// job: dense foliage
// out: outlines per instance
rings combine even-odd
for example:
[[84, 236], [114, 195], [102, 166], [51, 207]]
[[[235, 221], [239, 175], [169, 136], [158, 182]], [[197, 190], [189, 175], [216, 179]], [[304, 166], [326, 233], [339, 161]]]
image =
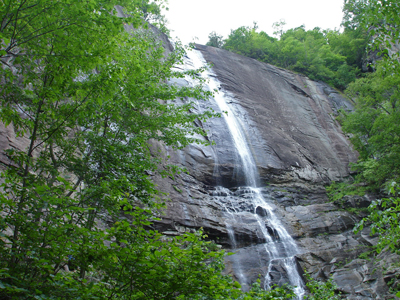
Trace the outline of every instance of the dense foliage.
[[397, 70], [385, 67], [385, 64], [381, 62], [376, 65], [377, 71], [364, 78], [358, 80], [350, 85], [346, 93], [356, 100], [356, 108], [354, 112], [347, 114], [343, 113], [342, 119], [343, 128], [346, 132], [351, 133], [351, 139], [355, 148], [359, 153], [359, 158], [357, 163], [353, 167], [359, 174], [357, 180], [368, 183], [370, 188], [378, 189], [391, 182], [399, 180], [400, 172], [400, 140], [400, 129], [399, 125], [400, 119], [400, 92], [399, 88], [400, 80], [400, 74], [396, 74]]
[[305, 297], [308, 300], [337, 300], [342, 299], [341, 297], [341, 293], [339, 292], [337, 287], [333, 280], [333, 278], [330, 278], [325, 282], [313, 279], [307, 272], [305, 276], [307, 280], [307, 284], [306, 284], [310, 292], [310, 295]]
[[[376, 245], [374, 246], [373, 251], [380, 254], [383, 251], [390, 251], [399, 255], [400, 253], [400, 209], [399, 186], [394, 181], [388, 192], [392, 197], [383, 197], [382, 199], [378, 199], [372, 202], [370, 206], [368, 207], [369, 215], [361, 220], [353, 230], [357, 233], [363, 230], [365, 226], [369, 226], [371, 230], [371, 235], [377, 235], [378, 241]], [[394, 294], [398, 297], [400, 297], [400, 287], [394, 279], [387, 282], [390, 292]]]
[[[354, 146], [360, 155], [358, 161], [353, 167], [358, 172], [353, 190], [358, 190], [361, 182], [364, 189], [387, 195], [392, 197], [383, 197], [373, 202], [369, 207], [369, 216], [363, 219], [356, 227], [356, 232], [362, 230], [365, 225], [369, 225], [373, 234], [378, 234], [378, 244], [374, 247], [378, 253], [388, 250], [399, 254], [400, 229], [399, 225], [400, 205], [400, 199], [398, 195], [398, 182], [400, 178], [400, 108], [399, 104], [400, 96], [399, 86], [400, 82], [400, 67], [398, 42], [400, 38], [400, 2], [392, 0], [379, 1], [375, 0], [348, 0], [345, 5], [346, 21], [360, 27], [368, 28], [373, 36], [372, 50], [380, 53], [380, 60], [372, 65], [375, 72], [350, 84], [347, 93], [356, 103], [354, 112], [341, 115], [344, 130], [349, 133]], [[395, 290], [396, 296], [400, 298], [400, 292]]]
[[[175, 52], [167, 54], [158, 38], [145, 21], [158, 23], [166, 32], [164, 19], [160, 14], [162, 1], [132, 0], [76, 1], [54, 0], [8, 0], [0, 2], [0, 59], [1, 63], [0, 120], [19, 139], [28, 145], [27, 149], [11, 148], [6, 151], [8, 162], [2, 175], [0, 202], [0, 299], [290, 299], [292, 290], [283, 286], [265, 292], [257, 283], [245, 294], [229, 276], [222, 275], [224, 252], [214, 250], [201, 231], [167, 239], [151, 228], [156, 212], [162, 205], [162, 195], [152, 183], [150, 174], [173, 175], [178, 169], [165, 163], [150, 146], [149, 141], [157, 141], [176, 149], [197, 141], [193, 136], [204, 133], [193, 125], [196, 119], [206, 120], [217, 115], [210, 111], [200, 114], [191, 113], [194, 103], [183, 99], [207, 99], [211, 94], [202, 90], [202, 83], [192, 88], [169, 85], [168, 81], [174, 77], [196, 76], [197, 71], [183, 73], [174, 71], [171, 66], [181, 61], [184, 51], [178, 44]], [[215, 32], [210, 35], [210, 45], [220, 47], [308, 75], [311, 79], [324, 80], [343, 90], [360, 73], [367, 39], [366, 26], [373, 26], [380, 47], [394, 42], [399, 32], [399, 4], [394, 1], [353, 1], [346, 2], [347, 24], [343, 33], [335, 31], [309, 30], [299, 27], [285, 32], [277, 27], [278, 39], [257, 31], [257, 27], [239, 27], [225, 41]], [[354, 114], [343, 115], [344, 128], [351, 134], [355, 146], [360, 153], [360, 159], [356, 166], [362, 180], [377, 188], [399, 178], [399, 126], [398, 105], [399, 67], [395, 55], [386, 51], [386, 59], [375, 67], [376, 72], [351, 84], [348, 93], [358, 102]], [[394, 245], [385, 237], [398, 236], [398, 198], [388, 198], [375, 203], [371, 211], [383, 210], [368, 219], [382, 235], [382, 247]], [[117, 17], [116, 7], [121, 12], [123, 6], [124, 17]], [[320, 290], [316, 289], [313, 293], [317, 297]]]
[[223, 45], [223, 37], [220, 35], [219, 35], [214, 31], [210, 33], [208, 37], [209, 39], [209, 41], [205, 44], [208, 46], [216, 47], [217, 48], [221, 48]]
[[357, 180], [368, 184], [369, 188], [377, 190], [385, 186], [390, 186], [392, 181], [398, 181], [400, 174], [400, 140], [400, 109], [399, 103], [400, 97], [399, 85], [400, 81], [400, 68], [398, 48], [392, 46], [398, 41], [400, 20], [399, 16], [400, 8], [398, 1], [348, 1], [346, 5], [348, 11], [349, 19], [364, 27], [370, 28], [374, 36], [373, 50], [380, 51], [381, 59], [372, 66], [376, 71], [363, 78], [357, 80], [351, 84], [346, 92], [356, 103], [355, 111], [349, 114], [344, 113], [342, 117], [343, 129], [350, 134], [354, 146], [360, 155], [358, 162], [354, 165], [354, 169], [359, 173]]
[[[197, 132], [192, 122], [198, 118], [203, 120], [213, 116], [212, 111], [199, 115], [188, 113], [193, 104], [189, 102], [176, 106], [171, 100], [186, 97], [205, 99], [210, 95], [199, 86], [190, 89], [167, 85], [168, 78], [185, 76], [170, 69], [180, 60], [183, 53], [180, 49], [166, 57], [161, 44], [143, 22], [159, 6], [145, 1], [117, 1], [125, 7], [126, 18], [117, 18], [114, 1], [69, 1], [35, 0], [16, 1], [8, 0], [0, 3], [1, 33], [1, 121], [29, 146], [25, 149], [7, 149], [8, 167], [2, 176], [0, 231], [0, 298], [5, 299], [214, 299], [238, 296], [239, 291], [230, 278], [221, 275], [223, 252], [209, 251], [209, 243], [202, 241], [202, 233], [190, 233], [166, 241], [159, 233], [150, 230], [153, 213], [149, 208], [158, 206], [153, 200], [157, 193], [148, 174], [157, 171], [171, 173], [168, 169], [160, 168], [160, 159], [149, 151], [149, 140], [153, 139], [175, 147], [182, 147], [195, 140], [189, 135]], [[127, 23], [133, 26], [129, 34], [125, 29]]]
[[389, 192], [393, 197], [384, 198], [374, 201], [368, 208], [370, 215], [357, 224], [356, 228], [356, 232], [361, 231], [366, 224], [371, 224], [371, 230], [372, 234], [377, 234], [379, 238], [376, 248], [377, 253], [387, 249], [395, 253], [400, 254], [400, 222], [399, 218], [400, 210], [400, 198], [398, 197], [399, 187], [396, 183], [390, 187]]
[[321, 30], [319, 27], [312, 30], [305, 30], [304, 26], [284, 31], [281, 29], [285, 22], [279, 22], [275, 24], [277, 34], [280, 39], [269, 36], [265, 31], [258, 32], [257, 26], [251, 27], [241, 27], [231, 32], [227, 39], [222, 41], [222, 37], [213, 32], [209, 35], [209, 41], [207, 45], [218, 47], [265, 62], [304, 74], [315, 80], [322, 80], [342, 90], [359, 75], [362, 68], [366, 45], [368, 41], [368, 35], [363, 28], [352, 28], [348, 25], [342, 33], [335, 30]]
[[162, 3], [143, 0], [118, 1], [119, 7], [115, 1], [8, 0], [0, 2], [1, 42], [0, 58], [1, 62], [0, 120], [17, 139], [28, 146], [6, 149], [8, 161], [2, 174], [0, 202], [0, 299], [269, 299], [274, 295], [290, 299], [292, 290], [279, 288], [264, 292], [257, 284], [244, 294], [230, 276], [222, 275], [224, 251], [216, 251], [200, 230], [169, 239], [152, 229], [152, 221], [162, 205], [163, 195], [156, 189], [149, 174], [173, 175], [178, 169], [163, 162], [149, 142], [154, 141], [179, 149], [197, 140], [192, 136], [204, 133], [193, 124], [196, 119], [204, 120], [218, 115], [210, 111], [199, 114], [193, 113], [194, 100], [208, 99], [211, 93], [203, 90], [201, 80], [196, 87], [179, 87], [167, 83], [172, 78], [196, 75], [200, 70], [177, 72], [172, 67], [181, 61], [184, 51], [178, 44], [174, 53], [166, 53], [159, 39], [145, 21], [164, 22], [159, 14]]
[[400, 3], [395, 0], [345, 0], [344, 10], [345, 14], [344, 18], [345, 24], [352, 24], [352, 27], [363, 27], [369, 29], [374, 37], [374, 46], [386, 52], [386, 51], [390, 49], [392, 44], [397, 42], [400, 34], [400, 30], [399, 26], [400, 20], [399, 12], [400, 8]]

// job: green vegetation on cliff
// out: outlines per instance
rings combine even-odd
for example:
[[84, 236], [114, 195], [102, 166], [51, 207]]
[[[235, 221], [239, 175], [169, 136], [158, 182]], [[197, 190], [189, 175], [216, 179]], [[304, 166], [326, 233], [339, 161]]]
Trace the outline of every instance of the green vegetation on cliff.
[[[0, 3], [0, 58], [1, 64], [0, 119], [27, 147], [7, 149], [8, 162], [2, 175], [0, 203], [0, 298], [5, 299], [283, 299], [291, 297], [292, 291], [284, 287], [265, 292], [257, 282], [249, 292], [242, 292], [229, 276], [222, 275], [224, 252], [216, 251], [211, 243], [204, 241], [202, 231], [168, 239], [152, 229], [152, 221], [161, 205], [163, 196], [152, 183], [150, 174], [172, 175], [179, 170], [173, 166], [167, 166], [149, 147], [150, 139], [175, 148], [180, 148], [197, 141], [193, 136], [204, 132], [193, 124], [196, 119], [205, 120], [216, 115], [210, 111], [200, 114], [189, 113], [194, 105], [190, 102], [176, 104], [174, 100], [181, 98], [207, 99], [211, 93], [203, 91], [201, 84], [193, 88], [181, 88], [167, 84], [169, 79], [186, 76], [196, 76], [196, 72], [180, 73], [170, 68], [182, 59], [183, 49], [178, 45], [176, 51], [166, 56], [164, 47], [143, 20], [164, 24], [159, 12], [162, 1], [133, 0], [127, 1], [7, 0]], [[367, 36], [360, 26], [350, 26], [342, 33], [317, 29], [306, 31], [302, 26], [282, 33], [279, 40], [253, 28], [242, 27], [232, 32], [223, 48], [303, 73], [317, 80], [323, 80], [343, 89], [359, 75]], [[353, 134], [353, 140], [361, 155], [357, 167], [364, 181], [377, 186], [398, 178], [398, 87], [399, 69], [396, 60], [388, 59], [376, 67], [378, 71], [349, 86], [349, 93], [358, 100], [356, 113], [344, 116], [344, 128]], [[379, 10], [381, 20], [398, 25], [398, 10], [394, 13], [389, 6]], [[366, 19], [354, 18], [359, 22], [370, 22], [375, 11], [363, 6], [366, 1], [354, 1], [354, 7], [363, 11]], [[393, 210], [386, 209], [388, 218], [370, 220], [385, 230], [385, 220], [394, 225]], [[381, 27], [375, 32], [387, 35], [387, 30], [398, 35], [398, 27]], [[117, 17], [116, 4], [124, 6], [125, 17]], [[221, 47], [221, 38], [214, 32], [212, 43]], [[381, 1], [369, 1], [372, 7], [381, 5]], [[398, 210], [392, 202], [386, 206]]]
[[[370, 28], [374, 36], [373, 49], [380, 52], [382, 56], [381, 60], [374, 65], [375, 72], [362, 79], [357, 80], [348, 87], [347, 94], [357, 102], [354, 112], [342, 116], [343, 129], [350, 134], [353, 144], [360, 154], [359, 160], [354, 167], [357, 171], [356, 182], [362, 182], [372, 191], [384, 193], [389, 195], [372, 202], [369, 208], [369, 216], [365, 218], [358, 224], [356, 231], [362, 230], [365, 225], [369, 225], [373, 234], [377, 234], [379, 238], [378, 243], [375, 248], [378, 253], [389, 250], [399, 255], [400, 229], [399, 225], [400, 207], [399, 189], [400, 169], [400, 89], [400, 54], [398, 45], [400, 38], [400, 3], [394, 0], [380, 1], [373, 0], [365, 1], [352, 0], [347, 2], [347, 8], [352, 18], [363, 27]], [[392, 291], [400, 298], [400, 292], [398, 287]]]
[[202, 82], [192, 88], [168, 85], [169, 79], [195, 75], [202, 70], [176, 73], [171, 67], [181, 61], [184, 51], [178, 44], [174, 53], [167, 54], [160, 40], [144, 21], [148, 20], [163, 24], [163, 18], [159, 14], [162, 1], [133, 0], [125, 1], [6, 0], [0, 3], [0, 59], [1, 63], [0, 120], [21, 144], [6, 150], [7, 163], [3, 167], [0, 201], [0, 299], [265, 299], [277, 295], [287, 298], [291, 296], [291, 290], [280, 288], [264, 292], [258, 284], [245, 294], [231, 277], [222, 275], [224, 253], [205, 240], [201, 230], [169, 239], [152, 229], [152, 222], [162, 205], [163, 195], [156, 189], [149, 174], [172, 175], [179, 170], [174, 166], [167, 166], [148, 141], [159, 142], [177, 149], [197, 141], [193, 136], [204, 132], [193, 124], [195, 119], [204, 120], [218, 115], [209, 110], [199, 115], [192, 112], [194, 103], [189, 101], [176, 103], [178, 99], [207, 99], [212, 93], [202, 90]]
[[[355, 230], [357, 232], [361, 230], [367, 225], [371, 227], [371, 234], [378, 234], [378, 243], [374, 248], [376, 252], [389, 251], [399, 254], [400, 229], [399, 225], [400, 207], [399, 189], [400, 171], [400, 71], [400, 56], [398, 44], [400, 39], [400, 2], [392, 0], [381, 1], [373, 0], [348, 0], [345, 4], [345, 21], [355, 27], [369, 28], [373, 41], [370, 50], [380, 53], [380, 59], [371, 66], [374, 71], [363, 78], [359, 78], [349, 85], [346, 94], [355, 101], [355, 110], [351, 112], [342, 112], [340, 119], [344, 131], [348, 133], [355, 149], [359, 152], [359, 160], [351, 167], [357, 172], [354, 183], [346, 188], [353, 193], [368, 191], [383, 195], [381, 199], [372, 202], [368, 209], [369, 215], [358, 224]], [[332, 189], [332, 193], [338, 195], [343, 193], [343, 189], [336, 190]], [[398, 288], [390, 289], [400, 298], [400, 292]]]
[[342, 111], [339, 117], [344, 132], [347, 133], [359, 155], [358, 161], [350, 167], [356, 172], [349, 182], [336, 183], [327, 189], [335, 201], [346, 195], [363, 195], [366, 191], [382, 195], [382, 199], [373, 202], [368, 209], [370, 215], [359, 224], [357, 231], [366, 225], [371, 226], [372, 234], [379, 234], [379, 242], [375, 249], [379, 252], [389, 250], [399, 254], [400, 231], [399, 227], [400, 205], [398, 190], [400, 175], [400, 57], [399, 49], [400, 31], [400, 2], [393, 0], [344, 0], [343, 32], [316, 28], [306, 31], [303, 26], [285, 31], [281, 30], [284, 23], [280, 22], [274, 24], [276, 37], [272, 37], [263, 31], [259, 32], [257, 27], [241, 27], [231, 32], [227, 39], [223, 40], [217, 33], [211, 33], [208, 45], [221, 48], [307, 75], [311, 79], [324, 81], [344, 91], [355, 104], [355, 109], [351, 112]]
[[362, 190], [377, 190], [400, 180], [400, 117], [399, 113], [400, 81], [399, 43], [400, 29], [400, 5], [397, 1], [353, 0], [346, 0], [344, 4], [343, 32], [332, 30], [322, 30], [318, 27], [307, 31], [303, 26], [283, 31], [284, 22], [274, 23], [276, 37], [272, 37], [263, 31], [259, 32], [256, 24], [252, 27], [241, 27], [231, 32], [227, 39], [223, 40], [216, 32], [210, 33], [208, 45], [222, 48], [246, 56], [307, 75], [311, 79], [324, 81], [346, 92], [349, 98], [355, 102], [355, 112], [342, 112], [339, 118], [343, 126], [343, 130], [348, 133], [355, 149], [360, 153], [358, 162], [351, 167], [357, 172], [356, 183], [362, 183]]
[[362, 68], [365, 50], [368, 40], [368, 34], [361, 27], [353, 28], [346, 26], [344, 32], [332, 30], [323, 30], [319, 28], [315, 28], [312, 30], [307, 30], [302, 26], [284, 31], [280, 29], [284, 23], [275, 24], [279, 38], [272, 37], [263, 31], [259, 32], [257, 26], [251, 27], [241, 27], [235, 30], [232, 30], [228, 38], [224, 40], [214, 32], [209, 35], [209, 41], [207, 45], [218, 47], [274, 65], [307, 75], [311, 80], [320, 80], [328, 83], [342, 90], [359, 75]]
[[393, 181], [397, 183], [400, 178], [400, 77], [399, 47], [394, 45], [399, 42], [400, 33], [399, 29], [400, 23], [400, 5], [395, 1], [386, 1], [382, 3], [378, 1], [349, 1], [346, 8], [352, 12], [356, 12], [361, 15], [353, 14], [353, 19], [360, 23], [360, 26], [370, 28], [374, 36], [373, 50], [380, 51], [381, 59], [372, 66], [376, 71], [363, 78], [359, 79], [350, 85], [346, 92], [349, 97], [355, 101], [355, 111], [347, 114], [345, 112], [341, 118], [344, 131], [351, 134], [351, 139], [355, 148], [360, 154], [359, 159], [354, 168], [358, 173], [357, 180], [368, 184], [371, 189], [377, 190], [384, 187], [390, 187]]

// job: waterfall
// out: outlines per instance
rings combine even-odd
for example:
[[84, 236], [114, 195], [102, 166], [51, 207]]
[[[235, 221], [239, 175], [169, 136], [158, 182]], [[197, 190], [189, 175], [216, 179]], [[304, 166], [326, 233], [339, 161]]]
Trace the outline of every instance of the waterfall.
[[[273, 201], [262, 193], [262, 188], [256, 164], [246, 139], [245, 127], [228, 104], [232, 97], [221, 89], [220, 83], [210, 68], [200, 75], [208, 80], [208, 86], [210, 90], [219, 90], [219, 93], [215, 94], [214, 99], [221, 112], [227, 112], [222, 114], [231, 135], [238, 158], [237, 166], [239, 165], [244, 178], [245, 186], [239, 186], [234, 189], [219, 187], [214, 191], [214, 199], [219, 202], [221, 208], [226, 214], [226, 226], [233, 252], [237, 247], [237, 241], [235, 237], [235, 225], [245, 223], [250, 217], [256, 225], [261, 247], [258, 251], [260, 258], [261, 269], [265, 269], [263, 281], [264, 288], [268, 288], [274, 283], [278, 284], [287, 283], [295, 287], [296, 299], [302, 299], [304, 294], [304, 286], [297, 268], [295, 256], [299, 251], [294, 240], [289, 234], [274, 212]], [[237, 279], [244, 287], [248, 287], [250, 283], [243, 272], [245, 263], [239, 256], [233, 260], [233, 268]], [[199, 51], [193, 50], [188, 52], [189, 68], [197, 69], [205, 66], [206, 62]], [[245, 255], [240, 256], [245, 260]]]

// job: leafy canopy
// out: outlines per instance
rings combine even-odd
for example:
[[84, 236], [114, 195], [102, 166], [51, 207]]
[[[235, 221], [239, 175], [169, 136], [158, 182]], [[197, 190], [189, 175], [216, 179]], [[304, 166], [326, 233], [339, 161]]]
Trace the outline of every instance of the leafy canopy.
[[400, 17], [399, 19], [400, 7], [398, 1], [366, 1], [355, 0], [346, 2], [345, 7], [347, 24], [355, 23], [354, 27], [362, 27], [368, 29], [374, 37], [371, 50], [378, 49], [381, 56], [380, 60], [373, 65], [374, 73], [368, 74], [365, 78], [361, 78], [350, 84], [346, 92], [349, 97], [355, 101], [355, 111], [351, 113], [343, 113], [341, 119], [344, 131], [351, 134], [351, 139], [355, 148], [360, 154], [358, 162], [352, 167], [358, 172], [357, 181], [366, 183], [371, 189], [378, 190], [385, 186], [390, 186], [393, 181], [398, 181], [400, 175], [399, 144], [399, 100], [400, 66], [398, 48], [393, 47], [400, 37], [399, 33]]
[[[399, 89], [400, 77], [399, 49], [393, 46], [398, 42], [400, 35], [400, 5], [398, 1], [388, 0], [383, 1], [367, 0], [348, 0], [345, 5], [347, 12], [347, 19], [349, 23], [353, 22], [355, 27], [363, 27], [369, 30], [374, 37], [372, 48], [380, 52], [381, 60], [373, 65], [375, 72], [363, 78], [356, 81], [349, 86], [347, 94], [356, 101], [355, 112], [342, 115], [343, 129], [351, 135], [351, 139], [355, 148], [360, 154], [358, 161], [353, 167], [357, 171], [356, 182], [362, 182], [370, 190], [392, 195], [372, 202], [368, 209], [370, 214], [356, 226], [355, 231], [359, 232], [368, 224], [371, 229], [371, 234], [378, 234], [379, 239], [375, 249], [378, 253], [387, 250], [398, 253], [400, 236], [399, 225], [400, 201], [398, 197], [398, 182], [400, 175], [400, 161], [399, 157], [400, 141]], [[400, 297], [400, 291], [395, 295]]]
[[227, 298], [241, 293], [229, 277], [221, 275], [223, 252], [211, 251], [201, 232], [187, 234], [167, 241], [158, 233], [149, 229], [156, 209], [159, 205], [154, 199], [159, 195], [148, 173], [172, 174], [177, 168], [168, 168], [150, 147], [149, 141], [158, 141], [178, 149], [194, 141], [194, 133], [203, 133], [193, 125], [195, 119], [205, 120], [216, 115], [211, 110], [201, 114], [189, 113], [193, 108], [193, 100], [176, 102], [176, 99], [207, 99], [211, 93], [203, 91], [201, 84], [192, 88], [169, 85], [168, 80], [175, 77], [192, 76], [196, 73], [185, 74], [173, 71], [172, 66], [181, 61], [184, 51], [179, 46], [175, 52], [167, 55], [160, 41], [143, 21], [149, 11], [142, 7], [153, 7], [157, 2], [137, 1], [118, 1], [124, 9], [112, 1], [99, 1], [9, 0], [0, 3], [1, 33], [1, 62], [0, 119], [26, 147], [7, 148], [7, 167], [2, 174], [0, 203], [2, 210], [0, 218], [0, 294], [2, 299], [184, 299]]
[[333, 280], [333, 278], [330, 278], [325, 282], [313, 279], [310, 275], [311, 274], [306, 273], [305, 276], [307, 280], [307, 284], [306, 284], [311, 294], [304, 299], [311, 300], [337, 300], [342, 299], [341, 294], [338, 290], [337, 286]]
[[387, 69], [384, 62], [376, 65], [377, 71], [351, 84], [346, 92], [351, 97], [356, 100], [356, 104], [355, 111], [351, 113], [342, 115], [342, 125], [345, 132], [351, 133], [351, 140], [355, 148], [360, 154], [358, 161], [353, 167], [359, 173], [358, 180], [365, 182], [372, 188], [378, 189], [387, 184], [393, 181], [398, 181], [400, 174], [400, 162], [399, 158], [400, 150], [400, 130], [399, 126], [400, 114], [399, 100], [400, 94], [399, 86], [400, 80], [399, 68], [393, 69]]
[[363, 64], [363, 60], [368, 37], [365, 30], [358, 28], [354, 29], [349, 26], [342, 32], [331, 30], [321, 30], [319, 27], [312, 30], [307, 30], [302, 26], [284, 31], [283, 27], [286, 23], [282, 20], [279, 22], [274, 23], [275, 33], [279, 38], [273, 38], [263, 31], [259, 32], [256, 24], [252, 27], [248, 27], [242, 26], [235, 30], [232, 30], [228, 38], [222, 41], [222, 36], [218, 36], [213, 31], [209, 36], [209, 41], [207, 45], [221, 48], [249, 57], [268, 63], [304, 74], [315, 80], [322, 80], [342, 90], [359, 75]]
[[152, 223], [162, 203], [163, 194], [157, 191], [150, 174], [172, 175], [180, 169], [168, 165], [157, 152], [157, 143], [179, 148], [198, 141], [193, 136], [204, 133], [193, 122], [219, 116], [213, 112], [195, 113], [194, 100], [206, 100], [212, 94], [203, 90], [201, 81], [195, 87], [181, 87], [167, 83], [173, 78], [196, 77], [197, 70], [184, 73], [175, 71], [172, 67], [182, 61], [184, 51], [178, 44], [174, 52], [168, 53], [146, 20], [157, 18], [162, 1], [129, 0], [111, 1], [6, 0], [0, 3], [1, 39], [0, 59], [1, 63], [0, 120], [21, 146], [7, 149], [0, 196], [0, 299], [247, 299], [275, 295], [291, 298], [291, 290], [279, 289], [265, 291], [255, 287], [245, 294], [229, 276], [222, 275], [224, 251], [214, 251], [211, 243], [205, 241], [201, 230], [168, 239], [152, 229]]

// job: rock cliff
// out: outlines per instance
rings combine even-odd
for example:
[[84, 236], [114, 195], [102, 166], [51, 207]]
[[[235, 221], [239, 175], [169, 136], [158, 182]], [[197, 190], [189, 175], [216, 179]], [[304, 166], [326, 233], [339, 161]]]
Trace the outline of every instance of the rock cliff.
[[[369, 205], [371, 197], [347, 198], [339, 203], [329, 202], [324, 186], [332, 181], [339, 181], [350, 176], [349, 163], [356, 161], [357, 156], [334, 117], [339, 108], [351, 109], [352, 105], [335, 90], [323, 83], [311, 81], [307, 77], [216, 48], [197, 45], [197, 49], [212, 66], [212, 70], [220, 83], [219, 90], [228, 96], [228, 104], [231, 110], [239, 119], [259, 174], [258, 188], [286, 230], [295, 240], [299, 251], [296, 255], [297, 267], [301, 274], [304, 269], [314, 277], [324, 280], [332, 276], [347, 299], [393, 299], [389, 286], [397, 283], [400, 274], [397, 255], [382, 252], [376, 261], [372, 261], [364, 254], [376, 241], [376, 237], [370, 237], [368, 229], [357, 235], [353, 235], [352, 228], [362, 215], [360, 211], [356, 214], [350, 213]], [[192, 145], [179, 152], [158, 145], [170, 162], [187, 168], [188, 173], [182, 173], [173, 178], [153, 177], [161, 191], [169, 193], [169, 201], [160, 221], [154, 222], [154, 227], [167, 235], [178, 235], [183, 232], [204, 228], [210, 239], [222, 247], [236, 253], [226, 258], [226, 270], [246, 285], [253, 283], [260, 274], [269, 276], [268, 282], [279, 283], [288, 281], [288, 273], [282, 265], [276, 264], [271, 267], [265, 237], [261, 232], [265, 230], [279, 241], [277, 234], [270, 225], [267, 217], [268, 213], [261, 207], [255, 207], [249, 200], [249, 191], [245, 189], [245, 175], [227, 125], [222, 117], [205, 123], [198, 121], [196, 125], [204, 128], [204, 136], [198, 138], [216, 142], [213, 146]], [[10, 163], [3, 150], [9, 148], [23, 149], [26, 145], [24, 138], [16, 137], [11, 127], [0, 126], [0, 168], [4, 169]], [[220, 111], [214, 101], [198, 102], [198, 110], [209, 108]], [[187, 85], [191, 83], [181, 78], [171, 84]], [[166, 51], [172, 51], [171, 45], [165, 39]], [[236, 214], [232, 222], [233, 210]]]
[[[300, 250], [296, 256], [298, 270], [310, 272], [313, 277], [324, 280], [332, 276], [347, 299], [393, 299], [388, 286], [399, 276], [399, 270], [394, 267], [397, 257], [391, 254], [381, 254], [378, 261], [370, 261], [363, 254], [377, 239], [369, 236], [368, 228], [356, 236], [352, 231], [353, 226], [362, 216], [362, 212], [351, 213], [369, 205], [372, 197], [349, 198], [337, 203], [329, 203], [324, 186], [333, 181], [339, 181], [350, 176], [349, 163], [356, 161], [357, 156], [335, 118], [338, 109], [352, 109], [352, 105], [335, 90], [323, 83], [311, 81], [307, 77], [216, 48], [196, 45], [197, 49], [208, 63], [212, 64], [212, 71], [220, 83], [219, 92], [227, 95], [229, 108], [239, 118], [247, 142], [259, 172], [258, 187], [275, 214], [295, 241]], [[171, 162], [186, 167], [189, 173], [166, 179], [155, 178], [160, 189], [171, 196], [161, 220], [154, 226], [168, 236], [203, 227], [210, 239], [225, 248], [233, 250], [235, 254], [226, 259], [227, 270], [245, 285], [255, 281], [259, 275], [269, 277], [268, 282], [280, 283], [288, 281], [282, 266], [276, 265], [271, 268], [267, 254], [268, 250], [260, 228], [260, 218], [272, 237], [274, 229], [270, 227], [261, 207], [253, 207], [245, 190], [245, 175], [224, 117], [197, 124], [205, 129], [203, 138], [215, 142], [213, 146], [192, 145], [181, 151], [164, 150], [165, 156], [169, 156]], [[219, 112], [218, 106], [211, 101], [198, 104], [198, 109], [211, 108]], [[190, 84], [182, 80], [173, 84]], [[232, 210], [236, 214], [232, 222]]]

